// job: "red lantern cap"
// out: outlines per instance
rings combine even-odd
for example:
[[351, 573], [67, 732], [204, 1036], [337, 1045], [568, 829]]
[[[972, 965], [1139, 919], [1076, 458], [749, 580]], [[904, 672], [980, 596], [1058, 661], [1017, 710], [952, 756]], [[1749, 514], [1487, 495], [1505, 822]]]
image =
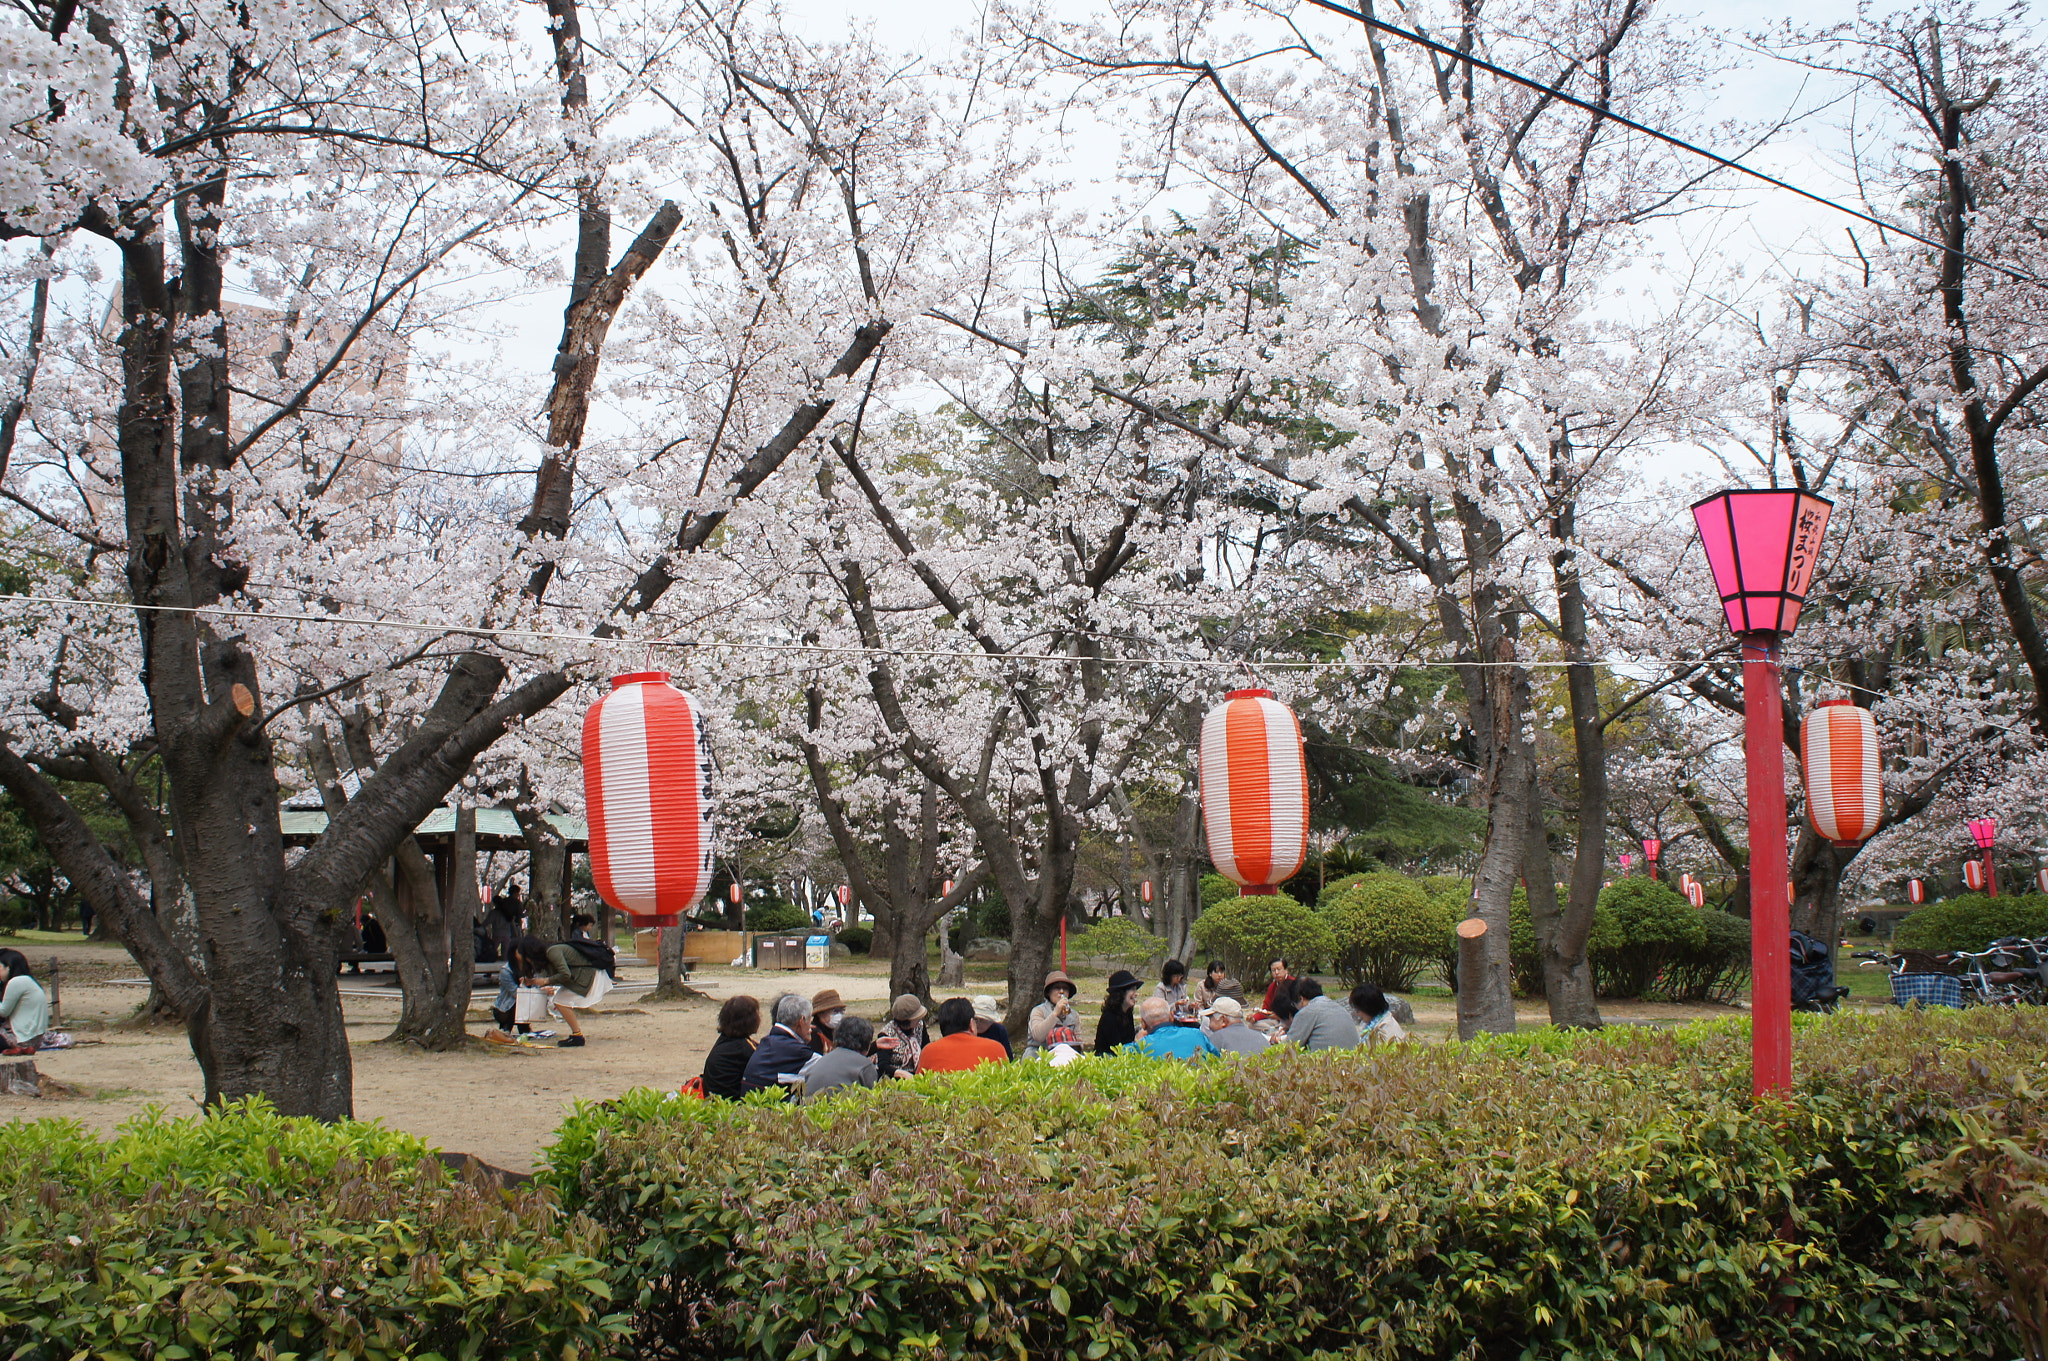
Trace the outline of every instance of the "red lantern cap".
[[1990, 850], [1995, 843], [1997, 825], [1995, 819], [1985, 818], [1969, 819], [1966, 825], [1977, 847], [1982, 850]]
[[1645, 854], [1647, 860], [1654, 861], [1658, 859], [1661, 851], [1662, 839], [1646, 838], [1642, 843]]
[[1758, 633], [1780, 638], [1794, 632], [1817, 563], [1820, 546], [1833, 504], [1829, 500], [1796, 490], [1735, 489], [1695, 502], [1692, 509], [1731, 631], [1739, 635]]

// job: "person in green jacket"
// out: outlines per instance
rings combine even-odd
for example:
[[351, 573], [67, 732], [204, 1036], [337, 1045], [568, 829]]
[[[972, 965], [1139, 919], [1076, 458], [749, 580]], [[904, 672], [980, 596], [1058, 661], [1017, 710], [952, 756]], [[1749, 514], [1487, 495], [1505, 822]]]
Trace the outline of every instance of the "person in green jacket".
[[35, 978], [25, 957], [14, 949], [0, 949], [0, 1047], [9, 1056], [34, 1053], [49, 1026], [50, 1009], [47, 995]]
[[513, 956], [517, 973], [530, 985], [541, 987], [552, 996], [554, 1008], [561, 1014], [572, 1034], [557, 1041], [558, 1047], [583, 1047], [586, 1042], [577, 1012], [594, 1007], [611, 988], [611, 978], [581, 953], [574, 942], [548, 944], [526, 937], [514, 943]]

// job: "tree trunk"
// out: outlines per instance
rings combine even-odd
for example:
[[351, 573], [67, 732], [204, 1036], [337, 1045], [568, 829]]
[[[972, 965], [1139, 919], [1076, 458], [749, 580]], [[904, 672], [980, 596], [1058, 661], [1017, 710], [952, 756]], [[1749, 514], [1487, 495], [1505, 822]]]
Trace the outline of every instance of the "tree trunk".
[[948, 914], [942, 913], [937, 919], [937, 930], [941, 970], [939, 982], [942, 988], [965, 988], [964, 957], [952, 949], [948, 924]]
[[[1472, 708], [1475, 730], [1488, 753], [1486, 791], [1488, 830], [1478, 866], [1468, 916], [1486, 923], [1486, 932], [1466, 941], [1460, 956], [1458, 984], [1458, 1022], [1460, 1039], [1470, 1039], [1481, 1033], [1512, 1033], [1517, 1025], [1513, 993], [1510, 945], [1512, 893], [1521, 870], [1525, 833], [1531, 817], [1531, 758], [1519, 732], [1526, 709], [1527, 677], [1519, 666], [1495, 666], [1483, 669]], [[1505, 661], [1513, 656], [1505, 638], [1495, 655]]]
[[468, 806], [457, 808], [448, 897], [444, 903], [430, 863], [410, 837], [395, 856], [402, 882], [392, 899], [397, 912], [384, 922], [404, 994], [401, 1017], [389, 1040], [407, 1042], [435, 1052], [461, 1047], [469, 1038], [466, 1026], [473, 982], [474, 942], [472, 927], [478, 906], [475, 888], [475, 808]]
[[926, 949], [926, 934], [921, 930], [914, 935], [907, 930], [894, 935], [890, 956], [890, 991], [892, 997], [910, 994], [929, 1000], [933, 994]]
[[562, 888], [569, 862], [568, 844], [537, 811], [519, 810], [517, 815], [529, 854], [527, 908], [530, 936], [544, 943], [555, 943], [567, 938], [568, 907]]
[[1540, 791], [1532, 768], [1528, 806], [1529, 820], [1523, 848], [1524, 880], [1541, 964], [1543, 985], [1552, 1025], [1572, 1029], [1601, 1028], [1592, 975], [1585, 951], [1586, 932], [1578, 932], [1576, 955], [1567, 955], [1564, 950], [1572, 935], [1567, 929], [1557, 900], [1547, 830], [1543, 824]]

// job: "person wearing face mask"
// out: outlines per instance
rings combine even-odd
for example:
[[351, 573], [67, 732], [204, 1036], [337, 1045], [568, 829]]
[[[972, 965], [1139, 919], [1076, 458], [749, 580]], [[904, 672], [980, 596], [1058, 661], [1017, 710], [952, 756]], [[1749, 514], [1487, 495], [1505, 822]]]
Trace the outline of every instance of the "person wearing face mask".
[[845, 1015], [845, 1007], [839, 993], [833, 989], [825, 989], [816, 994], [813, 1001], [810, 1047], [815, 1054], [824, 1055], [834, 1048], [836, 1029]]

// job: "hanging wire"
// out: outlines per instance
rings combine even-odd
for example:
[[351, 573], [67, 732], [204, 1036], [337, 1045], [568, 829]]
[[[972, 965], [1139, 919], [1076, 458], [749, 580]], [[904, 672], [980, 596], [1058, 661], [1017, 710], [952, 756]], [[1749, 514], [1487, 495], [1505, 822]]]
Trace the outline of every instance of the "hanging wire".
[[2041, 285], [2042, 279], [2026, 271], [1978, 257], [1943, 242], [1830, 199], [1688, 141], [1564, 92], [1561, 88], [1501, 66], [1331, 0], [1307, 0], [1312, 6], [1343, 16], [1464, 65], [1475, 68], [1650, 137], [1678, 149], [1856, 219], [2020, 281]]

